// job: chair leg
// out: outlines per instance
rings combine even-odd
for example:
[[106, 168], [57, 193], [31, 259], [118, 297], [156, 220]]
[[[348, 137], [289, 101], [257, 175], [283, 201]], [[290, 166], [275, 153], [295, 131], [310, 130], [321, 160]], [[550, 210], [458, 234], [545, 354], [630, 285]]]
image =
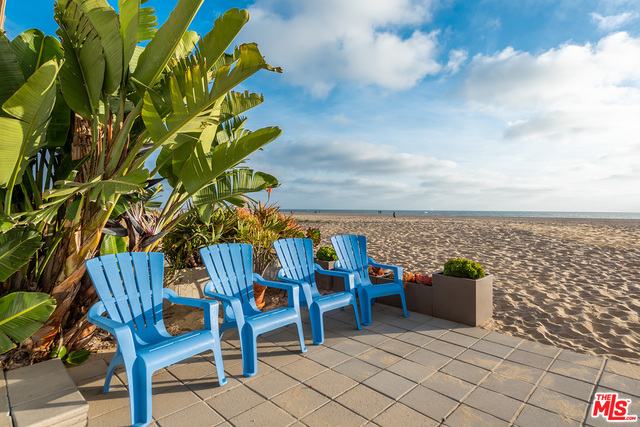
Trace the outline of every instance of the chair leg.
[[355, 318], [356, 320], [357, 327], [360, 331], [362, 328], [362, 326], [360, 321], [360, 317], [358, 311], [357, 302], [354, 297], [353, 303], [352, 301], [351, 305], [353, 306]]
[[220, 341], [216, 341], [213, 346], [212, 349], [217, 372], [219, 385], [222, 386], [226, 384], [227, 380], [225, 375], [222, 356], [220, 344]]
[[321, 345], [324, 341], [323, 315], [317, 303], [313, 303], [309, 309], [312, 331], [313, 345]]
[[[297, 327], [299, 339], [302, 354], [303, 352], [304, 354], [307, 350], [305, 343], [303, 332], [302, 323], [302, 322], [299, 315], [297, 319], [295, 322]], [[312, 327], [312, 334], [313, 332], [313, 325]]]
[[114, 372], [116, 367], [121, 364], [124, 364], [124, 360], [122, 354], [118, 348], [116, 352], [109, 365], [105, 381], [103, 388], [103, 393], [107, 393], [110, 388], [110, 383]]
[[361, 319], [362, 325], [366, 326], [371, 325], [372, 321], [371, 308], [371, 301], [368, 296], [365, 290], [362, 290], [359, 296], [360, 303], [361, 309]]
[[257, 336], [254, 332], [253, 329], [249, 323], [245, 323], [240, 332], [241, 349], [243, 366], [243, 375], [246, 377], [254, 376], [257, 372]]
[[151, 388], [152, 384], [152, 378], [153, 372], [149, 370], [143, 361], [138, 361], [135, 371], [134, 377], [135, 385], [135, 401], [130, 402], [133, 407], [134, 405], [133, 412], [135, 416], [132, 420], [132, 426], [147, 426], [152, 420], [152, 392]]
[[405, 318], [408, 318], [409, 316], [407, 309], [405, 297], [404, 291], [402, 290], [399, 294], [401, 298], [402, 306], [403, 306], [404, 314]]

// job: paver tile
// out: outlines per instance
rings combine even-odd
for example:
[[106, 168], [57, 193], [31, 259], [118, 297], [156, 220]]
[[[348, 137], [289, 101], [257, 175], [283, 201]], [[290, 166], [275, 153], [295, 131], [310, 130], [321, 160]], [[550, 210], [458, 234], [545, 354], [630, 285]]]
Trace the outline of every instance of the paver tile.
[[578, 421], [557, 413], [550, 412], [544, 409], [530, 405], [525, 405], [525, 406], [516, 419], [514, 424], [521, 427], [560, 426], [578, 426], [581, 424]]
[[502, 359], [494, 356], [471, 349], [464, 350], [464, 352], [457, 356], [457, 359], [470, 364], [476, 366], [489, 370], [491, 370], [497, 366], [502, 360]]
[[448, 364], [439, 371], [441, 371], [463, 380], [476, 384], [486, 376], [490, 373], [488, 370], [457, 360], [453, 360]]
[[493, 342], [514, 348], [518, 346], [524, 339], [516, 337], [510, 335], [498, 333], [494, 331], [492, 331], [482, 339]]
[[410, 318], [405, 318], [403, 314], [387, 322], [389, 324], [405, 330], [405, 331], [410, 330], [417, 326], [422, 322], [413, 320], [413, 317], [418, 313], [410, 313]]
[[432, 322], [428, 322], [419, 325], [412, 329], [412, 331], [428, 336], [432, 338], [437, 338], [442, 335], [448, 332], [451, 329], [436, 324]]
[[547, 345], [538, 343], [533, 341], [529, 341], [525, 340], [518, 346], [518, 350], [523, 350], [532, 353], [548, 357], [554, 358], [560, 353], [560, 349]]
[[497, 357], [502, 358], [507, 357], [515, 348], [483, 339], [477, 342], [471, 346], [471, 349]]
[[508, 422], [512, 420], [520, 408], [523, 404], [522, 402], [509, 397], [484, 388], [477, 388], [464, 400], [463, 404], [473, 407], [500, 419]]
[[547, 372], [542, 379], [539, 386], [565, 394], [582, 400], [589, 401], [594, 387], [593, 383], [589, 383], [557, 374], [552, 372]]
[[423, 347], [424, 349], [438, 353], [452, 358], [463, 352], [465, 349], [465, 347], [438, 340], [434, 340]]
[[405, 329], [396, 327], [389, 324], [382, 324], [371, 329], [378, 333], [383, 334], [391, 338], [395, 338], [408, 331]]
[[232, 388], [236, 387], [242, 384], [236, 377], [227, 376], [227, 383], [223, 386], [219, 386], [217, 376], [215, 373], [209, 375], [190, 382], [185, 384], [188, 388], [198, 395], [200, 399], [205, 400], [217, 395], [225, 392]]
[[205, 400], [205, 402], [224, 417], [229, 419], [258, 405], [264, 401], [264, 398], [244, 385], [239, 385], [239, 386]]
[[283, 409], [295, 418], [301, 418], [305, 416], [330, 401], [330, 399], [306, 385], [302, 384], [301, 385], [294, 387], [279, 395], [270, 400]]
[[387, 370], [402, 376], [416, 383], [421, 383], [435, 372], [435, 370], [422, 365], [407, 359], [403, 359], [388, 367]]
[[307, 385], [332, 399], [342, 394], [348, 390], [356, 386], [359, 383], [346, 376], [332, 370], [328, 370], [321, 375], [316, 376], [304, 382]]
[[371, 348], [370, 346], [361, 342], [351, 339], [346, 339], [332, 346], [333, 349], [349, 355], [351, 356], [355, 356], [368, 350]]
[[538, 387], [531, 396], [527, 403], [561, 415], [570, 418], [574, 420], [581, 421], [587, 410], [589, 403], [560, 393], [555, 391], [539, 387]]
[[512, 398], [523, 401], [530, 395], [535, 385], [515, 378], [511, 378], [494, 372], [487, 377], [480, 385], [480, 387], [486, 388]]
[[404, 427], [436, 427], [439, 423], [419, 412], [412, 409], [401, 403], [395, 403], [374, 419], [373, 422], [380, 426], [387, 427], [403, 426]]
[[553, 360], [551, 357], [536, 354], [527, 352], [523, 350], [516, 349], [505, 359], [507, 360], [515, 362], [537, 368], [545, 370], [550, 366]]
[[156, 418], [161, 418], [172, 413], [180, 410], [185, 407], [193, 405], [201, 401], [199, 397], [183, 384], [170, 390], [160, 394], [154, 394], [152, 398], [153, 414]]
[[454, 410], [458, 405], [457, 401], [420, 385], [408, 393], [400, 399], [400, 402], [429, 417], [437, 421], [441, 421], [446, 416]]
[[391, 337], [382, 334], [378, 334], [368, 329], [364, 328], [362, 331], [358, 331], [351, 336], [351, 338], [371, 346], [373, 347], [378, 345], [387, 340]]
[[450, 415], [446, 418], [444, 425], [452, 427], [476, 427], [480, 426], [487, 427], [504, 427], [509, 424], [504, 421], [499, 419], [489, 414], [472, 407], [462, 404]]
[[354, 358], [334, 367], [333, 370], [349, 377], [355, 380], [360, 382], [365, 380], [375, 374], [381, 371], [381, 368], [370, 364], [359, 359]]
[[229, 420], [233, 425], [241, 426], [254, 425], [279, 427], [282, 426], [286, 426], [295, 422], [295, 418], [274, 404], [269, 401], [264, 401], [264, 402], [236, 416]]
[[304, 381], [321, 373], [327, 370], [328, 368], [308, 358], [300, 358], [300, 359], [292, 363], [282, 367], [280, 371], [300, 381]]
[[247, 381], [246, 386], [268, 399], [270, 399], [292, 387], [296, 386], [300, 382], [279, 371], [275, 370], [267, 374], [259, 377], [252, 381]]
[[363, 383], [373, 389], [395, 400], [398, 399], [416, 386], [416, 383], [386, 370], [384, 370], [364, 381]]
[[598, 385], [602, 387], [608, 388], [635, 396], [640, 398], [640, 381], [624, 376], [609, 372], [603, 372]]
[[373, 348], [355, 357], [366, 362], [372, 364], [381, 368], [385, 368], [394, 363], [398, 361], [400, 357], [377, 348]]
[[465, 325], [459, 325], [452, 329], [452, 331], [473, 337], [477, 339], [482, 338], [490, 333], [490, 331], [481, 328]]
[[505, 360], [493, 372], [509, 377], [534, 384], [537, 382], [544, 373], [544, 370]]
[[548, 370], [557, 374], [591, 383], [593, 384], [597, 378], [599, 373], [597, 369], [590, 368], [579, 364], [556, 359]]
[[478, 341], [478, 338], [455, 332], [456, 331], [450, 331], [443, 335], [438, 338], [438, 340], [447, 342], [453, 344], [468, 348], [476, 342]]
[[595, 369], [600, 369], [606, 359], [600, 357], [574, 352], [569, 350], [563, 349], [559, 354], [557, 359], [581, 365]]
[[400, 357], [404, 357], [418, 349], [420, 347], [395, 339], [391, 339], [384, 342], [376, 347], [380, 349], [392, 354], [396, 355]]
[[407, 359], [415, 362], [431, 369], [438, 370], [451, 361], [451, 358], [429, 350], [424, 349], [419, 349], [407, 356], [406, 360]]
[[421, 385], [435, 391], [436, 391], [457, 401], [461, 401], [466, 396], [474, 389], [475, 385], [442, 372], [436, 372]]
[[634, 379], [640, 382], [640, 365], [620, 362], [612, 359], [606, 359], [605, 372], [611, 372], [616, 374]]
[[331, 348], [324, 348], [323, 350], [313, 353], [307, 357], [312, 360], [325, 366], [330, 368], [346, 361], [352, 357], [350, 356], [338, 351]]
[[422, 347], [435, 339], [435, 338], [418, 333], [414, 331], [409, 331], [402, 334], [397, 337], [398, 340], [414, 345], [418, 347]]
[[122, 407], [101, 415], [89, 418], [90, 420], [89, 424], [92, 427], [104, 427], [123, 426], [127, 426], [131, 425], [131, 418], [129, 405], [125, 407]]
[[329, 402], [328, 404], [316, 410], [301, 420], [303, 424], [312, 427], [342, 426], [346, 427], [366, 425], [367, 420], [356, 413], [335, 402]]
[[367, 419], [372, 419], [383, 411], [389, 406], [394, 403], [394, 400], [370, 388], [360, 384], [335, 399], [334, 400]]
[[[156, 417], [157, 423], [160, 427], [180, 427], [185, 425], [185, 420], [189, 420], [189, 424], [193, 426], [200, 426], [209, 425], [214, 426], [224, 422], [224, 418], [208, 405], [201, 401], [194, 405], [185, 408], [165, 417], [161, 418]], [[111, 425], [119, 425], [115, 423]], [[154, 411], [154, 416], [156, 415]]]

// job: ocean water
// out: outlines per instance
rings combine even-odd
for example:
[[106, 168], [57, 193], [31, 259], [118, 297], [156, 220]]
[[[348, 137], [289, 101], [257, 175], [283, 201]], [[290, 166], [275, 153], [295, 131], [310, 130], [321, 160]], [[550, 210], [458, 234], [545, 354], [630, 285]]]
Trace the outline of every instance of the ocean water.
[[351, 210], [329, 209], [290, 209], [282, 208], [282, 212], [333, 213], [376, 214], [392, 215], [394, 211], [397, 215], [432, 215], [455, 216], [511, 217], [546, 218], [566, 218], [589, 219], [640, 219], [640, 213], [614, 212], [569, 212], [547, 211], [467, 211], [445, 210], [399, 210], [395, 211], [389, 210]]

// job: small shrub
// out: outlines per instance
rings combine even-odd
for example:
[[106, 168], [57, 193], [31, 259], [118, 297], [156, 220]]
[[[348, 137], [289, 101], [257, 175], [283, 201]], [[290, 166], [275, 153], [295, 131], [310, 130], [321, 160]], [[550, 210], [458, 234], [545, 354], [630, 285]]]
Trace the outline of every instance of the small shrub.
[[332, 247], [328, 246], [324, 246], [324, 247], [319, 248], [316, 254], [316, 258], [319, 260], [326, 261], [337, 261], [338, 259], [337, 255], [335, 251]]
[[476, 262], [461, 258], [454, 258], [456, 259], [451, 259], [445, 263], [443, 275], [472, 279], [477, 279], [485, 277], [485, 273], [482, 267]]

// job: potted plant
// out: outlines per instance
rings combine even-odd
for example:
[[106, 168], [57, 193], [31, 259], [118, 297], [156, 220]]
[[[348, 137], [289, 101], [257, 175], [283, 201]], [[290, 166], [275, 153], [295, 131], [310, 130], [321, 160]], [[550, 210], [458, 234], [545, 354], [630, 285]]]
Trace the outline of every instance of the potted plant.
[[[405, 291], [405, 297], [408, 311], [421, 313], [427, 315], [432, 315], [433, 309], [433, 302], [432, 279], [429, 275], [410, 272], [406, 270], [403, 274], [403, 280]], [[401, 308], [401, 304], [398, 298], [390, 297], [378, 298], [378, 302], [388, 305]], [[372, 283], [384, 283], [387, 279], [380, 278], [380, 275], [372, 276]]]
[[493, 275], [486, 275], [482, 267], [476, 262], [461, 258], [450, 259], [445, 265], [444, 272], [433, 273], [433, 316], [469, 325], [476, 326], [491, 318], [493, 310]]
[[[333, 247], [329, 246], [323, 246], [318, 249], [316, 253], [316, 258], [314, 262], [324, 269], [327, 270], [333, 270], [335, 262], [339, 259]], [[316, 284], [319, 289], [329, 290], [333, 290], [334, 286], [333, 280], [339, 281], [344, 286], [342, 278], [323, 275], [316, 273]]]

